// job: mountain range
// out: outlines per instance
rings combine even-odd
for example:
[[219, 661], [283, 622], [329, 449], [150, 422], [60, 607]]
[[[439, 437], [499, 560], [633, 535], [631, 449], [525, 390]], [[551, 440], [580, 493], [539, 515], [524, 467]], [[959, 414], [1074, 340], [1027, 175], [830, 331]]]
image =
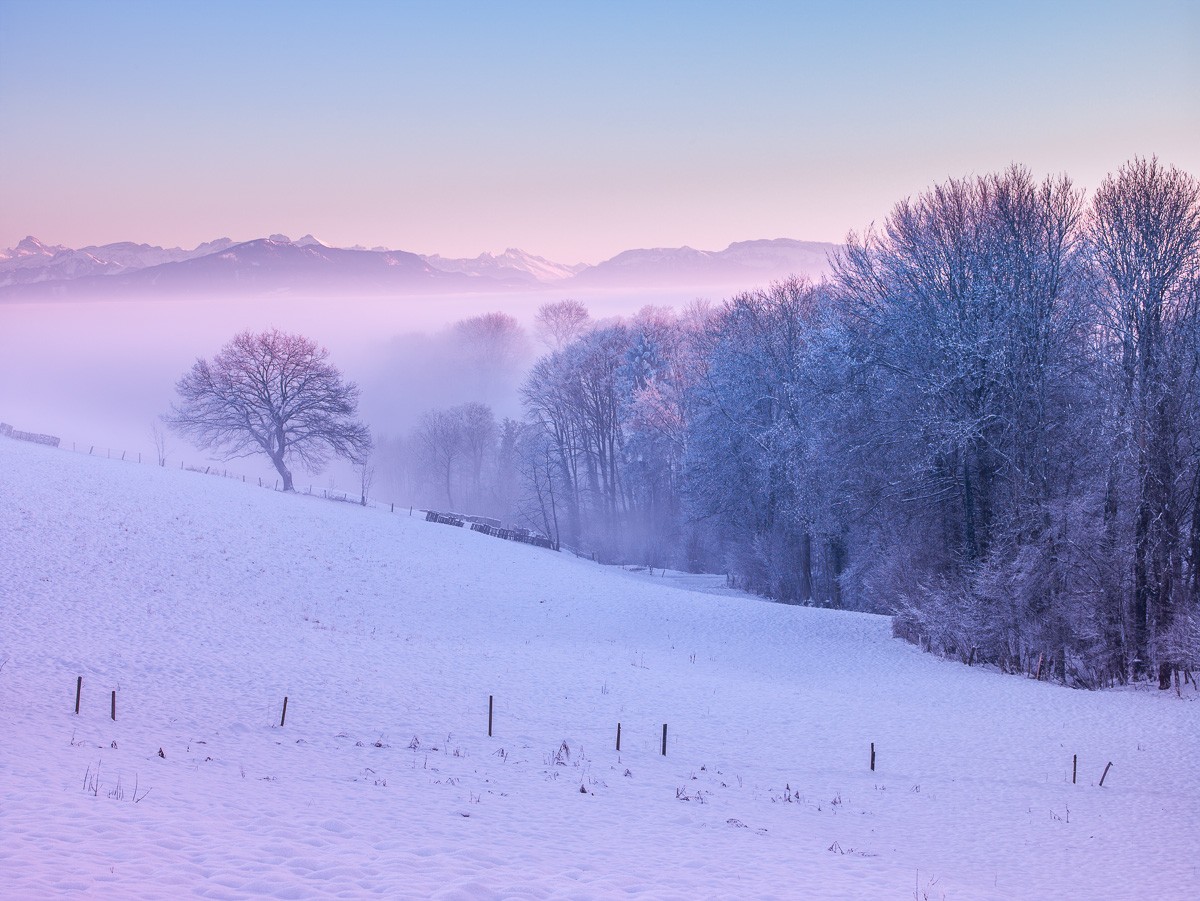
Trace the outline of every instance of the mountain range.
[[838, 245], [781, 238], [736, 242], [720, 252], [685, 247], [628, 250], [597, 264], [561, 264], [511, 247], [502, 253], [461, 259], [378, 248], [335, 248], [309, 235], [296, 240], [278, 234], [241, 243], [222, 237], [189, 250], [123, 242], [74, 248], [44, 244], [31, 236], [0, 254], [0, 300], [17, 301], [50, 299], [77, 300], [210, 293], [309, 295], [393, 295], [439, 293], [479, 293], [530, 290], [553, 286], [556, 290], [661, 289], [750, 289], [794, 274], [817, 278], [828, 272], [828, 255]]

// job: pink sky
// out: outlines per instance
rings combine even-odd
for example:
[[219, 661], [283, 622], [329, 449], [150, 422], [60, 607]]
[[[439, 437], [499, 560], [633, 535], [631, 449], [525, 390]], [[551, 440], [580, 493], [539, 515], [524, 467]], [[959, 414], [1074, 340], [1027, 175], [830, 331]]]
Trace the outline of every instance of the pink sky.
[[736, 240], [782, 236], [831, 242], [884, 217], [894, 202], [941, 179], [1025, 163], [1038, 175], [1065, 171], [1088, 189], [1134, 154], [1151, 155], [1200, 173], [1199, 15], [1194, 4], [1167, 0], [1146, 3], [808, 4], [514, 4], [352, 4], [347, 7], [288, 3], [0, 3], [0, 246], [11, 246], [27, 234], [73, 247], [122, 240], [189, 246], [224, 235], [241, 240], [276, 233], [462, 257], [514, 246], [563, 262], [595, 262], [628, 247], [684, 245], [717, 250]]

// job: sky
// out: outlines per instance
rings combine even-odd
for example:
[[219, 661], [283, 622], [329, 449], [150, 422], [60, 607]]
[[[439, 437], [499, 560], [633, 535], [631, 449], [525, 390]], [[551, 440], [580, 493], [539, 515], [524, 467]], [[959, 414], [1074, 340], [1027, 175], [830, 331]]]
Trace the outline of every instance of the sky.
[[465, 257], [515, 247], [562, 262], [597, 262], [629, 247], [686, 246], [719, 250], [735, 240], [781, 237], [834, 242], [885, 217], [894, 203], [949, 177], [991, 172], [1019, 162], [1040, 176], [1065, 172], [1089, 190], [1133, 155], [1150, 155], [1200, 175], [1200, 5], [1190, 0], [994, 2], [423, 2], [253, 2], [0, 0], [0, 248], [29, 236], [74, 247], [124, 240], [187, 248], [222, 235], [244, 241], [274, 233], [313, 234], [326, 242]]

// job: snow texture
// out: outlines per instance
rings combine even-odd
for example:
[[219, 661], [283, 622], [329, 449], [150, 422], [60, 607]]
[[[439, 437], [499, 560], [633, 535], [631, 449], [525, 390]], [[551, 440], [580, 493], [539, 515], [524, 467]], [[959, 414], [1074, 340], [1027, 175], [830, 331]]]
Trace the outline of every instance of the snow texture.
[[[892, 639], [885, 617], [775, 605], [713, 588], [711, 580], [632, 573], [388, 511], [273, 492], [222, 478], [92, 457], [0, 438], [0, 881], [6, 898], [40, 898], [87, 891], [99, 897], [556, 899], [560, 898], [1177, 899], [1200, 896], [1194, 836], [1200, 823], [1197, 695], [1135, 691], [1080, 692], [942, 661]], [[488, 736], [488, 695], [495, 696], [493, 736]], [[83, 677], [80, 711], [74, 714], [76, 677]], [[662, 723], [669, 723], [667, 755], [660, 755]]]

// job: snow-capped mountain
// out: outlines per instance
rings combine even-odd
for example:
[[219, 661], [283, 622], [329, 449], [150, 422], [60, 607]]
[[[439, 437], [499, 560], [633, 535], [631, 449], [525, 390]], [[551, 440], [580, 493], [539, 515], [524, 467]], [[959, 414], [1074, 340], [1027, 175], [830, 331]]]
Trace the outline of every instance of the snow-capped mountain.
[[0, 251], [0, 285], [27, 284], [55, 279], [72, 279], [92, 275], [106, 274], [123, 269], [121, 264], [94, 254], [88, 249], [75, 250], [59, 245], [46, 245], [29, 235], [12, 249]]
[[[327, 295], [332, 294], [384, 295], [478, 290], [477, 279], [465, 274], [443, 272], [429, 265], [419, 255], [398, 251], [359, 251], [327, 247], [309, 235], [306, 243], [292, 242], [281, 234], [228, 246], [206, 255], [117, 273], [0, 288], [0, 298], [61, 298], [80, 299], [150, 295], [261, 294]], [[522, 286], [497, 279], [486, 279], [485, 289], [496, 290]]]
[[0, 250], [0, 286], [36, 284], [42, 282], [71, 280], [93, 276], [110, 276], [130, 271], [205, 256], [234, 244], [230, 238], [222, 238], [201, 244], [190, 250], [124, 242], [73, 249], [60, 245], [46, 245], [29, 235], [10, 250]]
[[584, 264], [568, 265], [554, 262], [516, 248], [509, 248], [497, 256], [486, 252], [472, 259], [445, 258], [436, 254], [423, 257], [429, 264], [442, 271], [463, 273], [471, 275], [525, 280], [532, 284], [557, 282], [572, 277], [588, 267]]
[[817, 279], [828, 272], [828, 255], [837, 245], [786, 239], [739, 241], [720, 251], [704, 251], [688, 247], [629, 250], [593, 266], [563, 264], [513, 248], [468, 259], [423, 256], [398, 250], [330, 247], [309, 233], [294, 241], [282, 233], [238, 244], [227, 237], [204, 243], [190, 250], [124, 242], [73, 249], [27, 237], [9, 250], [0, 251], [0, 300], [81, 299], [164, 293], [185, 293], [398, 294], [527, 290], [543, 287], [591, 289], [691, 288], [727, 291], [753, 288], [795, 274]]
[[14, 247], [6, 250], [0, 250], [0, 263], [5, 263], [23, 261], [31, 262], [44, 261], [52, 258], [55, 254], [69, 249], [61, 245], [47, 246], [32, 236], [27, 236]]

